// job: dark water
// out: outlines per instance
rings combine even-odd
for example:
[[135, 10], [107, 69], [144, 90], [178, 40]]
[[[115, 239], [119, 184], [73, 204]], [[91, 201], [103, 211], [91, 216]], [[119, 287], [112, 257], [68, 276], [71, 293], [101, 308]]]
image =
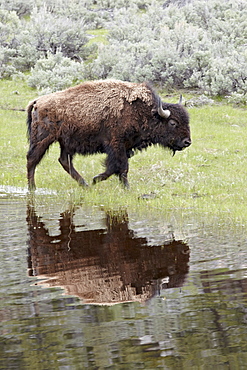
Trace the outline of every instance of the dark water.
[[39, 202], [29, 199], [25, 192], [8, 194], [2, 190], [0, 200], [1, 221], [0, 226], [0, 369], [209, 369], [247, 369], [247, 231], [220, 225], [216, 228], [196, 221], [178, 228], [174, 218], [168, 222], [157, 218], [151, 222], [131, 214], [126, 210], [120, 212], [80, 207], [59, 205], [46, 195], [45, 207], [40, 197]]

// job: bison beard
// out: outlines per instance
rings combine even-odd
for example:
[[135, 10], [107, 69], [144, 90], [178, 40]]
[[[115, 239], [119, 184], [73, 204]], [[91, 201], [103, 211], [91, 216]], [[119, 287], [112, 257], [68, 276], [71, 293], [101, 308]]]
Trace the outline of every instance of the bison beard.
[[124, 186], [128, 188], [128, 160], [136, 150], [140, 150], [154, 144], [158, 144], [173, 151], [173, 154], [187, 147], [191, 144], [188, 114], [181, 104], [172, 104], [164, 103], [150, 86], [144, 83], [140, 84], [113, 80], [103, 80], [83, 83], [77, 86], [55, 93], [40, 97], [29, 104], [27, 108], [27, 121], [30, 146], [27, 155], [27, 173], [29, 190], [35, 189], [34, 175], [36, 167], [43, 157], [50, 145], [54, 142], [59, 142], [61, 151], [59, 161], [65, 170], [82, 186], [87, 186], [85, 181], [73, 166], [73, 157], [76, 153], [84, 155], [98, 153], [107, 153], [106, 168], [104, 172], [94, 177], [93, 184], [105, 180], [113, 174], [117, 175]]

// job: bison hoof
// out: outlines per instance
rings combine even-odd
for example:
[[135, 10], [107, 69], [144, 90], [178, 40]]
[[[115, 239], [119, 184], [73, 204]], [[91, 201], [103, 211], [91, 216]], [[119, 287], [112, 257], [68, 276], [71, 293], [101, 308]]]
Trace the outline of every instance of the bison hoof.
[[124, 187], [125, 189], [129, 189], [130, 185], [129, 187], [129, 183], [125, 174], [122, 175], [121, 176], [120, 174], [119, 179], [121, 183]]
[[102, 175], [98, 175], [94, 177], [93, 180], [93, 185], [94, 185], [101, 181], [105, 180], [107, 179], [102, 176]]
[[85, 180], [81, 178], [81, 179], [78, 180], [78, 184], [83, 187], [88, 187], [88, 185]]
[[35, 184], [31, 183], [32, 184], [28, 184], [28, 188], [29, 192], [33, 192], [37, 189], [36, 188]]

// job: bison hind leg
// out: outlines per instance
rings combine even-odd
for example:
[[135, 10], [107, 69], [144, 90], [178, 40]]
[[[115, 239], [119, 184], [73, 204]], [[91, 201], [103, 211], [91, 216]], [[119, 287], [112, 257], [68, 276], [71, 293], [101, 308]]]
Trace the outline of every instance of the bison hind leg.
[[72, 155], [67, 153], [63, 146], [60, 143], [61, 151], [60, 156], [58, 160], [66, 172], [69, 173], [72, 178], [77, 181], [80, 186], [87, 187], [88, 185], [84, 179], [82, 177], [76, 170], [73, 165], [72, 161], [73, 157]]
[[34, 177], [35, 175], [35, 170], [37, 166], [40, 162], [44, 156], [50, 145], [54, 142], [54, 138], [52, 136], [48, 136], [43, 139], [43, 140], [39, 142], [34, 144], [30, 143], [30, 147], [28, 152], [27, 155], [27, 169], [28, 187], [30, 191], [34, 191], [36, 188]]

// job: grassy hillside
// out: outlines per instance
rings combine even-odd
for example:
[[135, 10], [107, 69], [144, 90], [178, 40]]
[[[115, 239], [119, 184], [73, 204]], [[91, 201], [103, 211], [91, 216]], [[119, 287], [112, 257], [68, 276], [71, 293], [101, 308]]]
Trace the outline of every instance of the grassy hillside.
[[[75, 202], [102, 206], [115, 209], [127, 207], [131, 210], [144, 212], [148, 215], [160, 215], [175, 214], [179, 217], [187, 216], [192, 214], [201, 217], [217, 218], [217, 222], [226, 220], [243, 225], [247, 224], [247, 213], [246, 209], [247, 199], [245, 187], [247, 162], [246, 143], [247, 132], [246, 115], [246, 110], [220, 104], [216, 105], [188, 108], [191, 119], [192, 144], [190, 148], [178, 153], [173, 157], [170, 152], [157, 147], [153, 147], [136, 155], [130, 159], [130, 169], [129, 174], [130, 190], [126, 191], [121, 186], [117, 178], [113, 177], [87, 190], [78, 187], [77, 183], [68, 176], [57, 161], [59, 154], [59, 146], [54, 144], [47, 155], [36, 169], [36, 183], [38, 188], [50, 189], [56, 191], [58, 198]], [[0, 85], [0, 157], [1, 179], [0, 184], [27, 188], [26, 175], [26, 154], [28, 146], [26, 135], [26, 112], [17, 109], [24, 109], [30, 99], [36, 96], [36, 92], [27, 87], [21, 82], [13, 82], [1, 80]], [[87, 157], [75, 156], [75, 166], [82, 174], [87, 182], [91, 183], [92, 178], [102, 170], [102, 161], [105, 155], [96, 155]], [[168, 99], [173, 102], [177, 100], [178, 93]]]

